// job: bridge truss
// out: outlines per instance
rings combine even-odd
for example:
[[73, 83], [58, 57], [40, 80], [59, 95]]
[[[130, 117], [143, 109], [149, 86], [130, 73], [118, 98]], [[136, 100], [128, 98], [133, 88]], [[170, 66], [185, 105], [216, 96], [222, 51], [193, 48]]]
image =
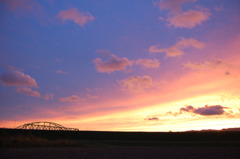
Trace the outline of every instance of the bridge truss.
[[17, 127], [16, 129], [21, 129], [36, 130], [54, 130], [69, 131], [79, 131], [79, 129], [75, 128], [68, 128], [56, 123], [50, 122], [31, 122], [33, 123], [28, 123]]

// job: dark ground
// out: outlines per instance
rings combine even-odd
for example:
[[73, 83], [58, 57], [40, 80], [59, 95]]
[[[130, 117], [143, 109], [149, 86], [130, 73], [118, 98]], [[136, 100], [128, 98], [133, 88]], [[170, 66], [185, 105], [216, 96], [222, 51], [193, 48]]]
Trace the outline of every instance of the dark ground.
[[60, 159], [137, 159], [172, 159], [176, 158], [193, 159], [240, 159], [240, 132], [196, 132], [166, 133], [128, 132], [104, 132], [80, 131], [76, 132], [58, 131], [21, 130], [11, 129], [0, 129], [0, 158], [3, 159]]
[[1, 149], [1, 153], [2, 159], [58, 159], [173, 159], [177, 158], [192, 159], [236, 159], [240, 159], [240, 148], [226, 148], [217, 147], [219, 148], [205, 147], [192, 148], [186, 147], [94, 147], [90, 148], [72, 147], [56, 147], [54, 148], [13, 148]]

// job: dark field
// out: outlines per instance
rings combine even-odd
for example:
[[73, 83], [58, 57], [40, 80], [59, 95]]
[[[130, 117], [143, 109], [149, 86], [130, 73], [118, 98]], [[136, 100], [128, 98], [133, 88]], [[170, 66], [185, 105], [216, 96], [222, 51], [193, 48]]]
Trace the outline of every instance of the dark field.
[[64, 158], [73, 159], [117, 159], [138, 159], [165, 158], [169, 159], [176, 158], [201, 158], [240, 159], [240, 132], [225, 132], [221, 131], [205, 132], [188, 132], [166, 133], [131, 132], [105, 132], [83, 131], [70, 132], [64, 131], [48, 131], [26, 130], [0, 129], [0, 139], [1, 143], [0, 158], [12, 159], [19, 158], [40, 159], [56, 158], [60, 159]]
[[21, 148], [1, 149], [2, 153], [2, 158], [11, 159], [17, 159], [15, 158], [24, 159], [67, 159], [173, 159], [177, 158], [194, 159], [194, 158], [199, 159], [215, 159], [213, 158], [222, 159], [239, 159], [240, 157], [239, 148], [220, 148], [222, 147], [212, 148], [208, 147], [208, 148], [199, 147], [199, 148], [193, 147], [195, 148], [183, 147], [93, 147], [89, 148], [73, 147], [61, 147], [55, 148]]

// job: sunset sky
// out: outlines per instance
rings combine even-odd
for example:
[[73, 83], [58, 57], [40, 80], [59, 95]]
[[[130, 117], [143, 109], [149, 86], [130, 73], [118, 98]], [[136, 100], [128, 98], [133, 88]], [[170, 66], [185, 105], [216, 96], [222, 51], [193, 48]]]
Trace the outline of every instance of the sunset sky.
[[60, 0], [0, 0], [0, 127], [12, 128], [29, 122], [44, 121], [56, 122], [67, 127], [78, 128], [82, 130], [113, 131], [178, 131], [240, 127], [240, 0]]

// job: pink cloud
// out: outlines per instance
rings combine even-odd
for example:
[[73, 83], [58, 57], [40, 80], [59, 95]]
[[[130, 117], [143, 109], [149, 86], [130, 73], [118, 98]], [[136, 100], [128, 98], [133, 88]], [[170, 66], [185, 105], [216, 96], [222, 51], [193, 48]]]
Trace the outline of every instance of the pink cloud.
[[139, 59], [135, 61], [136, 64], [141, 65], [145, 68], [156, 68], [160, 67], [160, 63], [159, 60], [155, 59]]
[[41, 94], [39, 92], [35, 91], [34, 92], [31, 88], [21, 87], [17, 87], [16, 90], [16, 92], [22, 94], [35, 97], [41, 97]]
[[165, 9], [169, 10], [171, 14], [168, 14], [167, 18], [159, 17], [160, 20], [164, 20], [169, 22], [169, 24], [167, 25], [173, 26], [177, 28], [187, 28], [189, 29], [201, 24], [202, 24], [202, 22], [207, 20], [208, 18], [209, 20], [210, 12], [206, 9], [204, 9], [202, 8], [203, 11], [195, 10], [190, 9], [190, 10], [183, 12], [182, 9], [182, 5], [188, 2], [195, 2], [198, 0], [167, 0], [165, 1], [161, 1], [159, 4], [161, 10]]
[[43, 10], [43, 7], [35, 0], [4, 0], [2, 1], [6, 2], [10, 10], [15, 11], [19, 9], [26, 11], [42, 10]]
[[82, 12], [75, 8], [71, 8], [71, 9], [64, 10], [62, 11], [58, 14], [58, 18], [65, 22], [66, 21], [70, 20], [71, 21], [72, 21], [82, 27], [88, 22], [93, 21], [95, 18], [89, 13]]
[[184, 3], [191, 2], [195, 2], [198, 0], [165, 0], [163, 1], [162, 1], [159, 3], [160, 9], [166, 9], [170, 10], [171, 13], [174, 14], [180, 13], [182, 10], [182, 6]]
[[208, 19], [210, 15], [210, 13], [208, 12], [199, 11], [195, 10], [189, 10], [189, 11], [167, 18], [167, 22], [168, 20], [170, 27], [172, 24], [172, 26], [180, 28], [192, 28], [198, 25], [202, 24], [202, 22]]
[[98, 72], [107, 73], [111, 73], [115, 71], [127, 70], [126, 69], [127, 66], [131, 66], [132, 64], [132, 63], [128, 58], [124, 57], [125, 58], [120, 58], [114, 54], [110, 54], [109, 56], [108, 54], [109, 60], [107, 61], [103, 61], [102, 59], [98, 58], [93, 60], [93, 63], [95, 63], [95, 66]]
[[73, 102], [84, 101], [86, 100], [76, 95], [71, 95], [73, 96], [60, 98], [60, 101], [63, 102]]
[[148, 50], [151, 53], [165, 53], [167, 57], [173, 57], [180, 56], [184, 54], [183, 50], [187, 48], [191, 47], [199, 49], [201, 49], [205, 47], [205, 44], [195, 39], [191, 38], [188, 39], [184, 38], [180, 38], [180, 40], [175, 44], [168, 48], [159, 49], [157, 45], [150, 46]]
[[24, 86], [35, 87], [37, 88], [38, 86], [36, 80], [30, 76], [19, 71], [11, 71], [9, 72], [8, 72], [0, 76], [0, 80], [4, 85], [9, 86]]
[[143, 91], [149, 88], [153, 87], [153, 85], [154, 85], [151, 77], [149, 76], [132, 76], [130, 77], [129, 77], [123, 80], [119, 81], [119, 83], [122, 87], [123, 88], [129, 91], [134, 92], [145, 92]]

